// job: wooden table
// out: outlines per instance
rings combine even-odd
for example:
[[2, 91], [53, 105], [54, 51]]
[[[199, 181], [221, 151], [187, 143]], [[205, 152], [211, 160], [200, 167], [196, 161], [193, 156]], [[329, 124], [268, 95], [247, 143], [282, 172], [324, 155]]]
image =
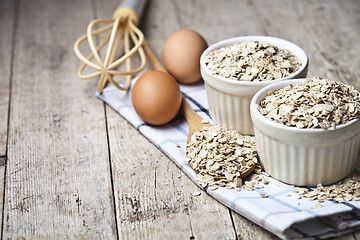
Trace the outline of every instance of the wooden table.
[[[193, 196], [193, 192], [200, 190], [166, 156], [114, 111], [95, 97], [97, 80], [79, 80], [76, 74], [80, 62], [73, 52], [73, 42], [85, 33], [88, 23], [94, 18], [110, 18], [118, 4], [118, 0], [51, 0], [0, 0], [0, 172], [1, 186], [0, 190], [1, 232], [3, 238], [38, 238], [115, 239], [278, 239], [275, 236], [227, 208], [203, 192], [200, 196]], [[210, 44], [226, 38], [244, 35], [270, 35], [287, 39], [303, 47], [310, 57], [309, 76], [321, 76], [351, 84], [360, 90], [360, 2], [356, 0], [295, 0], [249, 0], [245, 1], [233, 0], [222, 1], [212, 0], [150, 0], [147, 5], [140, 28], [159, 57], [165, 40], [173, 32], [181, 28], [190, 28], [202, 34]], [[344, 239], [360, 239], [360, 232], [348, 234]]]

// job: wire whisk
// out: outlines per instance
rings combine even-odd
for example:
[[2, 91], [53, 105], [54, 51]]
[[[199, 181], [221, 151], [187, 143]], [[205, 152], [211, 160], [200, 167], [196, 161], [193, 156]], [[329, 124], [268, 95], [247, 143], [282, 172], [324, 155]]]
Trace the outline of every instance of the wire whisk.
[[[101, 93], [108, 82], [112, 83], [116, 88], [123, 90], [128, 90], [131, 83], [132, 75], [139, 73], [146, 67], [146, 56], [143, 47], [145, 41], [143, 33], [137, 26], [141, 14], [146, 3], [146, 0], [125, 0], [114, 13], [113, 19], [102, 19], [94, 20], [88, 25], [87, 34], [79, 38], [74, 45], [74, 51], [78, 58], [83, 62], [78, 71], [78, 77], [82, 79], [88, 79], [100, 76], [96, 92]], [[79, 51], [80, 45], [87, 39], [92, 53], [87, 58]], [[140, 59], [140, 65], [136, 68], [132, 70], [131, 57], [138, 52]], [[94, 38], [99, 35], [106, 32], [110, 32], [96, 47]], [[124, 83], [120, 84], [114, 79], [114, 75], [125, 75], [126, 79]], [[124, 55], [116, 59], [121, 42], [123, 42]], [[126, 64], [126, 71], [121, 71], [114, 69], [125, 62]], [[102, 59], [99, 52], [107, 45], [105, 57]], [[95, 71], [85, 74], [84, 71], [87, 66], [93, 68]], [[94, 29], [101, 24], [107, 24], [103, 27], [96, 30]], [[92, 61], [94, 57], [96, 61]]]

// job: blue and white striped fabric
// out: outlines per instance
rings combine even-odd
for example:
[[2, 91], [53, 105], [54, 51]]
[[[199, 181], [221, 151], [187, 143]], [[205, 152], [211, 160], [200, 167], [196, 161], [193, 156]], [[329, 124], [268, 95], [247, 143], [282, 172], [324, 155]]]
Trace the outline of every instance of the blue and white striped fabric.
[[[283, 239], [320, 239], [332, 236], [337, 236], [360, 229], [360, 202], [338, 203], [334, 201], [327, 201], [321, 203], [322, 207], [318, 207], [318, 202], [305, 199], [298, 199], [296, 193], [293, 193], [294, 187], [285, 184], [271, 178], [270, 183], [263, 188], [252, 191], [242, 190], [238, 192], [224, 188], [213, 190], [206, 188], [203, 190], [223, 204]], [[130, 94], [119, 90], [111, 85], [103, 90], [103, 94], [97, 94], [97, 96], [109, 105], [121, 115], [162, 151], [196, 184], [200, 187], [195, 178], [197, 176], [185, 160], [185, 148], [188, 132], [188, 126], [185, 120], [179, 117], [168, 124], [164, 126], [158, 127], [149, 126], [140, 119], [132, 107]], [[180, 86], [182, 92], [196, 112], [202, 117], [211, 121], [208, 111], [208, 105], [205, 90], [203, 83], [191, 86], [185, 85]], [[268, 198], [262, 198], [259, 194], [267, 194]]]

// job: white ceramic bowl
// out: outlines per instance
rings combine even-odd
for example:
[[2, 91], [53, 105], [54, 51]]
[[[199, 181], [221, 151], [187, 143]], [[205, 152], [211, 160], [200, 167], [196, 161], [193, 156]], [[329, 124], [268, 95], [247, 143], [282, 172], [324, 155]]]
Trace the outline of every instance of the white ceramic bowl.
[[[252, 124], [250, 113], [250, 103], [251, 99], [256, 92], [262, 88], [271, 84], [288, 79], [301, 78], [306, 77], [308, 69], [308, 58], [305, 52], [298, 46], [286, 40], [273, 37], [263, 36], [245, 36], [228, 39], [218, 42], [208, 47], [203, 53], [200, 59], [201, 75], [204, 80], [209, 106], [210, 115], [216, 123], [228, 128], [238, 130], [240, 133], [254, 135], [253, 122]], [[294, 73], [284, 78], [268, 81], [259, 82], [241, 81], [226, 78], [219, 75], [213, 75], [205, 63], [204, 58], [211, 52], [220, 48], [237, 43], [245, 42], [246, 41], [254, 40], [263, 43], [268, 43], [276, 46], [282, 49], [288, 49], [301, 60], [302, 66]]]
[[257, 105], [262, 101], [269, 91], [275, 91], [289, 85], [290, 83], [294, 85], [306, 79], [296, 79], [276, 83], [262, 89], [254, 95], [250, 105], [251, 115], [254, 124], [257, 149], [261, 164], [265, 171], [275, 178], [286, 183], [302, 186], [314, 186], [321, 182], [324, 185], [333, 183], [347, 176], [354, 168], [358, 157], [360, 145], [360, 119], [355, 119], [345, 124], [337, 126], [335, 130], [319, 129], [302, 129], [286, 126], [275, 122], [267, 118], [259, 112]]

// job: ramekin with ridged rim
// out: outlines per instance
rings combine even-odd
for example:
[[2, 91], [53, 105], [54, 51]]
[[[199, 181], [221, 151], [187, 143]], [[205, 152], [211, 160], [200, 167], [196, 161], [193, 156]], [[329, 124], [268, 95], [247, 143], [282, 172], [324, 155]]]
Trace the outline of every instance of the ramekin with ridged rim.
[[252, 99], [250, 106], [252, 120], [254, 124], [257, 149], [261, 164], [265, 171], [275, 178], [286, 183], [301, 186], [314, 186], [320, 183], [324, 185], [334, 183], [349, 175], [354, 168], [359, 157], [360, 139], [360, 119], [358, 118], [347, 123], [338, 126], [334, 129], [302, 129], [286, 126], [271, 120], [262, 115], [258, 109], [258, 105], [270, 91], [275, 91], [291, 84], [296, 85], [306, 79], [296, 79], [276, 83], [262, 89], [256, 93]]
[[[274, 37], [264, 36], [243, 36], [228, 39], [218, 42], [208, 47], [202, 54], [200, 60], [200, 68], [202, 77], [205, 83], [206, 92], [208, 100], [210, 115], [214, 121], [214, 122], [230, 129], [235, 129], [244, 134], [254, 135], [254, 129], [250, 114], [250, 102], [255, 93], [262, 88], [271, 84], [288, 79], [301, 78], [306, 77], [308, 69], [308, 58], [304, 50], [293, 43], [286, 40]], [[282, 49], [289, 49], [293, 54], [299, 58], [302, 64], [300, 68], [295, 72], [287, 77], [270, 81], [251, 82], [249, 81], [240, 81], [226, 78], [219, 75], [213, 75], [204, 60], [205, 56], [214, 51], [223, 47], [238, 43], [239, 43], [251, 40], [258, 41], [262, 43], [268, 43], [276, 46]]]

